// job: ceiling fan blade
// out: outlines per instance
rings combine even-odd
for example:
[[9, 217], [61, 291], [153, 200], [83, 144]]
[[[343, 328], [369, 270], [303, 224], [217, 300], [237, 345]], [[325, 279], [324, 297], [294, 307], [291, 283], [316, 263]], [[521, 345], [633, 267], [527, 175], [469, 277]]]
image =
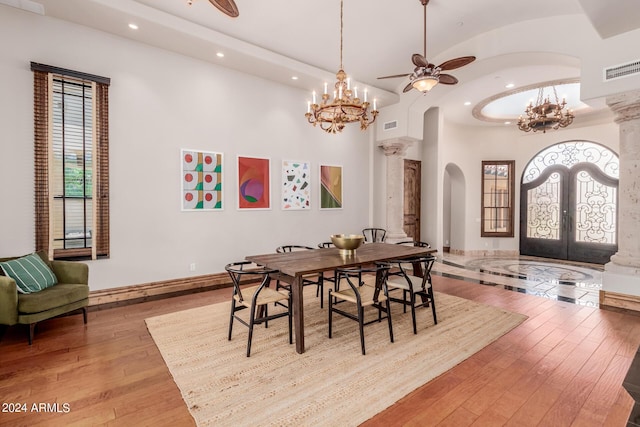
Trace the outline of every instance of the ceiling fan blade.
[[227, 15], [231, 17], [239, 17], [239, 11], [234, 1], [235, 0], [209, 0], [211, 4]]
[[412, 88], [413, 90], [412, 82], [408, 83], [410, 84], [407, 84], [403, 90], [403, 93], [405, 93], [411, 90]]
[[442, 70], [452, 70], [466, 65], [474, 61], [477, 58], [474, 56], [465, 56], [446, 61], [438, 67]]
[[410, 75], [410, 73], [406, 73], [408, 74], [401, 74], [385, 76], [381, 77], [377, 77], [377, 79], [384, 79], [393, 78], [406, 77]]
[[440, 74], [439, 77], [439, 82], [443, 84], [452, 85], [457, 84], [459, 80], [455, 77], [451, 75], [447, 74]]
[[428, 66], [428, 62], [423, 55], [417, 54], [413, 54], [412, 56], [412, 60], [413, 64], [419, 67], [426, 67]]

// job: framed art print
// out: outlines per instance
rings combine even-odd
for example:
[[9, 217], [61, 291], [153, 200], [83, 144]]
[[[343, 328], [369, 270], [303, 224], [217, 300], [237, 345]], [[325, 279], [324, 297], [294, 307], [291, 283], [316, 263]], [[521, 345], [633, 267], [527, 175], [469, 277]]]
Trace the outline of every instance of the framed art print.
[[282, 160], [282, 183], [281, 206], [282, 210], [309, 210], [311, 207], [311, 199], [310, 162], [305, 162]]
[[223, 154], [221, 153], [193, 150], [181, 149], [181, 206], [183, 211], [223, 210], [223, 189], [222, 174]]
[[238, 156], [237, 179], [237, 191], [238, 209], [271, 209], [270, 190], [270, 159]]
[[320, 209], [341, 209], [343, 205], [342, 166], [320, 165]]

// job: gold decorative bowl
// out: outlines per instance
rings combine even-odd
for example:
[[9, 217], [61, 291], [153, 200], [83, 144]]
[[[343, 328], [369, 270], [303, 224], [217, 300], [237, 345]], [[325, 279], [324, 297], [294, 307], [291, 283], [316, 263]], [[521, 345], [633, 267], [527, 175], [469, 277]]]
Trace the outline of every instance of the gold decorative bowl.
[[364, 235], [357, 235], [353, 234], [349, 235], [345, 234], [337, 234], [335, 235], [331, 235], [331, 240], [336, 247], [340, 250], [340, 254], [347, 256], [352, 256], [356, 254], [356, 249], [362, 245], [364, 241]]

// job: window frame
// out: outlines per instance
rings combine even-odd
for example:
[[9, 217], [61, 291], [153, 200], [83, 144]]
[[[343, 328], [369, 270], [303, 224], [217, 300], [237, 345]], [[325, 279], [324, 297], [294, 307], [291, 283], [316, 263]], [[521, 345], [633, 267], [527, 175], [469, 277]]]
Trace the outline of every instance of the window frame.
[[[109, 114], [108, 90], [110, 83], [110, 78], [93, 75], [32, 62], [31, 66], [34, 76], [34, 135], [35, 209], [35, 251], [46, 251], [51, 259], [91, 259], [106, 258], [110, 257], [109, 224]], [[89, 83], [94, 86], [94, 112], [92, 143], [94, 185], [92, 194], [93, 206], [92, 247], [86, 248], [53, 249], [53, 195], [51, 178], [53, 125], [51, 102], [53, 102], [53, 76]]]
[[[514, 224], [515, 214], [514, 216], [515, 200], [515, 179], [514, 174], [515, 164], [515, 160], [483, 160], [481, 168], [481, 237], [514, 237], [515, 229]], [[492, 182], [486, 179], [485, 170], [487, 166], [504, 166], [507, 170], [507, 178], [506, 176], [508, 194], [501, 198], [507, 200], [507, 205], [496, 203], [489, 205], [485, 204], [486, 194], [498, 194], [496, 193], [487, 193], [488, 189], [485, 188], [485, 182]], [[492, 219], [487, 217], [485, 212], [489, 209], [493, 210], [497, 213], [498, 209], [507, 211], [505, 216], [492, 215], [492, 218], [503, 218], [500, 220], [507, 222], [506, 231], [493, 231], [487, 227], [487, 221]], [[495, 180], [496, 183], [498, 181], [497, 174]]]

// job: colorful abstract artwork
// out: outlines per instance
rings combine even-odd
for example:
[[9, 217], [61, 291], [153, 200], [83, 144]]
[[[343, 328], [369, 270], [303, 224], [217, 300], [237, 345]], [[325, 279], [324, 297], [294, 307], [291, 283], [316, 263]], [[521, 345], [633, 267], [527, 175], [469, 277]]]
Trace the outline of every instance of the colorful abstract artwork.
[[341, 209], [343, 206], [342, 181], [342, 167], [338, 166], [320, 165], [320, 209]]
[[282, 165], [282, 193], [281, 206], [283, 210], [307, 210], [311, 208], [310, 195], [311, 191], [310, 174], [310, 162], [303, 162], [283, 160]]
[[270, 209], [270, 159], [246, 157], [238, 156], [238, 209]]
[[222, 173], [222, 167], [223, 157], [222, 153], [209, 152], [181, 149], [182, 199], [182, 210], [222, 210], [223, 206]]

